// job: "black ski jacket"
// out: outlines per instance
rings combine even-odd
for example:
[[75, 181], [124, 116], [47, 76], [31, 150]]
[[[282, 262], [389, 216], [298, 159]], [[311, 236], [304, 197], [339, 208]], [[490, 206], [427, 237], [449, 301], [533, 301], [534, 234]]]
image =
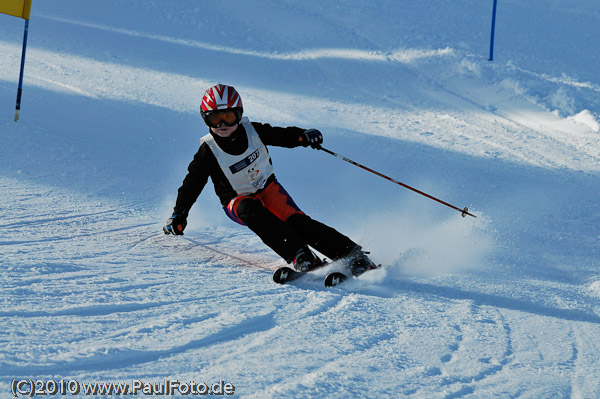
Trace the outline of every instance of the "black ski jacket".
[[[222, 205], [226, 206], [237, 194], [222, 171], [214, 154], [206, 143], [202, 144], [188, 167], [188, 173], [178, 191], [174, 214], [188, 213], [207, 183], [209, 176], [214, 184], [215, 192], [219, 198]], [[296, 127], [276, 127], [266, 124], [252, 122], [253, 126], [264, 144], [290, 148], [301, 146], [309, 145], [303, 138], [304, 129]], [[236, 155], [242, 154], [248, 148], [248, 140], [245, 128], [240, 124], [237, 130], [229, 138], [223, 138], [211, 133], [219, 147], [229, 154]], [[273, 174], [266, 183], [268, 184], [275, 178]]]

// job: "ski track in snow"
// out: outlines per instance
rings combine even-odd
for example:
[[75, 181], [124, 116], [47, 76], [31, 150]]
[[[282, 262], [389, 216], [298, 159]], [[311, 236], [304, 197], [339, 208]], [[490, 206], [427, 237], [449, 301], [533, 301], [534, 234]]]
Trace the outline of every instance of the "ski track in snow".
[[[465, 17], [477, 27], [480, 7], [465, 3], [465, 14], [440, 3], [446, 28], [439, 30], [441, 16], [425, 14], [417, 5], [382, 2], [381, 8], [359, 2], [339, 4], [272, 2], [195, 5], [186, 1], [184, 16], [156, 1], [135, 1], [117, 6], [87, 2], [70, 4], [60, 16], [54, 6], [34, 3], [21, 122], [11, 121], [20, 50], [21, 21], [0, 26], [0, 107], [2, 111], [0, 165], [0, 396], [7, 396], [12, 378], [119, 382], [176, 380], [214, 383], [222, 379], [236, 386], [234, 398], [596, 398], [600, 389], [600, 293], [598, 213], [600, 158], [599, 128], [595, 52], [568, 71], [558, 38], [555, 52], [537, 62], [503, 45], [515, 60], [489, 63], [475, 53], [474, 30], [464, 37], [458, 21]], [[199, 137], [197, 106], [204, 88], [230, 78], [244, 97], [245, 112], [255, 120], [323, 129], [328, 145], [375, 168], [393, 172], [429, 191], [461, 201], [470, 197], [478, 218], [470, 221], [457, 215], [310, 150], [271, 151], [279, 172], [307, 210], [363, 241], [385, 267], [330, 290], [321, 286], [325, 270], [282, 287], [271, 283], [271, 271], [284, 264], [248, 231], [225, 220], [209, 186], [193, 210], [185, 237], [164, 236], [161, 229]], [[220, 6], [226, 9], [236, 29], [197, 36]], [[535, 0], [530, 7], [549, 16], [570, 16], [573, 11]], [[571, 28], [596, 20], [600, 14], [584, 1], [583, 13]], [[527, 28], [514, 23], [514, 40], [522, 43]], [[580, 35], [570, 39], [587, 51], [592, 47]], [[377, 12], [378, 26], [362, 24]], [[352, 188], [369, 188], [357, 196]]]
[[[252, 265], [270, 258], [274, 268], [277, 262], [267, 254], [236, 253], [225, 232], [214, 233], [211, 242], [204, 236], [181, 239], [161, 236], [158, 224], [140, 220], [140, 213], [128, 213], [101, 201], [84, 202], [72, 193], [33, 184], [13, 194], [21, 198], [21, 212], [1, 229], [4, 260], [2, 298], [5, 308], [0, 315], [5, 323], [3, 342], [11, 343], [0, 364], [3, 379], [30, 376], [45, 378], [113, 379], [121, 381], [169, 375], [190, 379], [199, 374], [208, 379], [225, 378], [235, 382], [244, 397], [280, 397], [335, 392], [338, 397], [362, 395], [371, 382], [381, 395], [454, 398], [489, 392], [512, 396], [533, 392], [528, 378], [536, 376], [534, 392], [542, 397], [568, 386], [575, 392], [589, 392], [598, 386], [586, 370], [598, 357], [583, 337], [598, 333], [600, 317], [573, 310], [563, 310], [423, 283], [391, 279], [387, 284], [326, 290], [308, 282], [282, 287], [271, 285], [268, 272], [254, 271]], [[564, 343], [554, 349], [543, 342], [550, 337]], [[15, 180], [2, 178], [2, 189], [16, 186]], [[258, 375], [264, 386], [256, 391], [251, 389]], [[535, 362], [543, 371], [543, 377], [527, 364]], [[21, 231], [32, 238], [25, 241], [14, 237]], [[315, 338], [307, 351], [306, 336]], [[127, 240], [119, 239], [124, 230], [130, 235]], [[265, 294], [271, 298], [257, 307]], [[528, 325], [533, 321], [538, 327], [534, 332]], [[117, 221], [120, 228], [110, 228]], [[192, 373], [187, 365], [194, 364]]]
[[[541, 361], [545, 376], [537, 391], [542, 397], [564, 383], [580, 391], [582, 374], [589, 378], [579, 357], [598, 359], [596, 353], [579, 348], [583, 341], [578, 337], [598, 330], [600, 318], [588, 314], [495, 298], [431, 285], [393, 280], [382, 286], [383, 296], [377, 287], [367, 286], [364, 294], [343, 289], [302, 288], [303, 284], [280, 287], [270, 285], [268, 275], [247, 269], [242, 259], [258, 263], [260, 255], [230, 253], [232, 244], [217, 233], [210, 242], [205, 237], [181, 239], [162, 236], [156, 223], [143, 223], [135, 212], [130, 214], [100, 201], [82, 202], [70, 192], [34, 185], [13, 194], [21, 198], [22, 216], [1, 230], [19, 234], [19, 228], [38, 237], [26, 241], [2, 234], [2, 247], [8, 258], [3, 273], [2, 301], [10, 304], [1, 315], [8, 325], [4, 333], [12, 344], [2, 363], [3, 378], [34, 375], [40, 378], [115, 378], [122, 380], [159, 375], [164, 364], [178, 379], [190, 375], [186, 365], [195, 361], [197, 373], [211, 377], [236, 375], [238, 387], [251, 383], [245, 369], [249, 361], [270, 384], [253, 394], [246, 387], [244, 397], [278, 397], [301, 393], [322, 394], [335, 391], [340, 397], [360, 395], [369, 381], [377, 381], [378, 393], [391, 396], [398, 392], [408, 396], [456, 398], [492, 389], [513, 396], [528, 390], [515, 383], [526, 362]], [[314, 334], [319, 339], [308, 352], [297, 334]], [[546, 335], [566, 344], [552, 350], [542, 343]], [[543, 327], [534, 335], [523, 318], [532, 318]], [[3, 178], [2, 188], [15, 187], [16, 181]], [[257, 299], [266, 294], [272, 299], [257, 308]], [[125, 228], [132, 237], [126, 241], [118, 239]], [[577, 321], [565, 330], [563, 320]], [[291, 364], [284, 362], [288, 355], [298, 360]], [[573, 369], [573, 376], [565, 376], [563, 371]], [[121, 228], [108, 228], [117, 220]], [[269, 364], [281, 365], [275, 370]]]

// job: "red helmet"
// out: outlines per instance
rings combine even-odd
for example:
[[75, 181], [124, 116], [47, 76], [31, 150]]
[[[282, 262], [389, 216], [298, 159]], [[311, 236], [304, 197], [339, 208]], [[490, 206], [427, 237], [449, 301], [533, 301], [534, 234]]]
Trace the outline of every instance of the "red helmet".
[[218, 84], [206, 90], [206, 91], [202, 99], [201, 107], [201, 112], [203, 116], [206, 113], [222, 110], [238, 108], [243, 112], [243, 107], [241, 97], [234, 87], [222, 84]]

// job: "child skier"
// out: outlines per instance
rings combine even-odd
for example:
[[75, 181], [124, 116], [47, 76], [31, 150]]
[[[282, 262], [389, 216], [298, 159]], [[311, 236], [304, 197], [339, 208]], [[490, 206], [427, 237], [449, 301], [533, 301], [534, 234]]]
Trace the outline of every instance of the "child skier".
[[263, 242], [299, 271], [308, 271], [320, 266], [322, 262], [309, 247], [310, 246], [333, 260], [348, 258], [352, 273], [357, 275], [376, 266], [358, 244], [336, 230], [309, 217], [301, 211], [275, 177], [274, 170], [266, 145], [271, 145], [291, 148], [300, 146], [318, 148], [323, 141], [322, 133], [315, 129], [306, 130], [296, 127], [283, 128], [249, 121], [246, 117], [242, 118], [243, 108], [240, 96], [233, 86], [217, 84], [206, 91], [202, 99], [201, 114], [210, 132], [201, 139], [201, 145], [188, 167], [188, 173], [179, 189], [174, 210], [163, 229], [165, 234], [182, 235], [187, 223], [188, 212], [197, 199], [210, 177], [225, 212], [234, 221], [249, 228], [261, 238]]

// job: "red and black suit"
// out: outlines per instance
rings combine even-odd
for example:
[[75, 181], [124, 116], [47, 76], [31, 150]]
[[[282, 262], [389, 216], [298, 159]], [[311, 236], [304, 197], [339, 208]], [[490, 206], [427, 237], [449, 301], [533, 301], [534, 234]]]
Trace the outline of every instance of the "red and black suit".
[[[293, 127], [284, 128], [248, 121], [245, 117], [235, 132], [225, 139], [212, 133], [206, 136], [188, 168], [188, 173], [179, 189], [174, 214], [187, 214], [211, 177], [216, 193], [228, 216], [238, 223], [246, 225], [261, 238], [263, 242], [290, 263], [299, 249], [308, 245], [333, 260], [347, 256], [356, 245], [352, 240], [330, 227], [309, 217], [301, 211], [290, 196], [277, 181], [270, 164], [268, 174], [262, 179], [254, 179], [254, 174], [261, 173], [249, 164], [256, 155], [252, 148], [258, 139], [262, 149], [269, 145], [291, 148], [308, 145], [304, 139], [304, 129]], [[237, 179], [237, 173], [245, 173], [249, 175], [249, 182], [257, 186], [252, 189], [239, 189], [239, 179], [233, 186], [231, 180]], [[236, 161], [226, 165], [223, 159]]]

